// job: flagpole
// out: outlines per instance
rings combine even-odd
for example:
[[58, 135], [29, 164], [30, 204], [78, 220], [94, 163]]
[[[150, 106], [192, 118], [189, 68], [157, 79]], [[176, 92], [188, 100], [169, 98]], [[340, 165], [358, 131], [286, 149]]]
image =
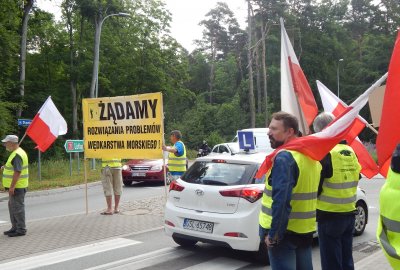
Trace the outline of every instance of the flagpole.
[[19, 143], [19, 147], [20, 146], [22, 142], [25, 138], [27, 134], [26, 131], [25, 133], [21, 139]]
[[371, 124], [367, 123], [366, 122], [366, 126], [377, 135], [378, 135], [378, 132]]

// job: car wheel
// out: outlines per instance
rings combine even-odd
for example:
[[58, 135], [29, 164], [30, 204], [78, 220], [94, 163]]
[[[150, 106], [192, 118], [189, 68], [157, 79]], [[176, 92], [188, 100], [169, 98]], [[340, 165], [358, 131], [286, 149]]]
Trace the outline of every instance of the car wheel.
[[254, 258], [256, 262], [261, 264], [264, 265], [269, 265], [269, 261], [268, 250], [266, 245], [265, 242], [261, 242], [260, 245], [259, 250], [255, 252], [254, 253]]
[[128, 187], [132, 185], [132, 181], [123, 181], [124, 185]]
[[196, 240], [192, 240], [179, 237], [175, 236], [172, 236], [173, 240], [179, 245], [183, 247], [191, 247], [195, 246], [197, 242]]
[[364, 231], [365, 230], [368, 218], [368, 211], [367, 207], [365, 203], [361, 201], [358, 201], [356, 204], [356, 211], [355, 222], [354, 235], [356, 236], [360, 236]]

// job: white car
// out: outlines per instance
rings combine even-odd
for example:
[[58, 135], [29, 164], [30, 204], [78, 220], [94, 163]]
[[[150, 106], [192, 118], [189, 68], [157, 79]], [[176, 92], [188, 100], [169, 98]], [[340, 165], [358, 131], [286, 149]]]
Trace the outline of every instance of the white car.
[[210, 153], [211, 155], [220, 154], [228, 154], [232, 155], [236, 154], [240, 152], [239, 145], [237, 142], [232, 142], [230, 143], [223, 143], [215, 145], [212, 149]]
[[[181, 179], [171, 182], [165, 210], [165, 231], [167, 235], [171, 236], [176, 243], [182, 246], [192, 246], [199, 242], [211, 243], [226, 246], [237, 250], [254, 251], [255, 259], [265, 263], [269, 260], [264, 242], [260, 243], [258, 218], [261, 206], [261, 199], [264, 188], [263, 180], [254, 178], [257, 170], [265, 158], [265, 154], [247, 154], [210, 156], [198, 158]], [[368, 208], [364, 192], [358, 189], [357, 207], [358, 213], [355, 226], [356, 234], [360, 235], [364, 230], [367, 222]]]

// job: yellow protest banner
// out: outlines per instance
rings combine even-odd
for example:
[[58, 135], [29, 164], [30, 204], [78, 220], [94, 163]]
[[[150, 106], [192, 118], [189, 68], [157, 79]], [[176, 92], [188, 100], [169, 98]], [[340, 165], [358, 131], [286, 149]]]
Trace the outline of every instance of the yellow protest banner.
[[163, 102], [161, 93], [151, 93], [146, 94], [127, 96], [83, 99], [82, 103], [83, 107], [83, 124], [84, 132], [85, 158], [143, 158], [147, 159], [158, 158], [162, 158], [163, 129]]

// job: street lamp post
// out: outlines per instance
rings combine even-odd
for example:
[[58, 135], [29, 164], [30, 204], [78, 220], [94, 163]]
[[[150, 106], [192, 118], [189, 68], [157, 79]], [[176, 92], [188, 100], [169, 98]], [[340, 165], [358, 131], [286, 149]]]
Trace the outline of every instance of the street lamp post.
[[[95, 38], [94, 62], [93, 65], [92, 83], [91, 87], [90, 96], [91, 98], [96, 97], [97, 99], [98, 95], [98, 84], [99, 62], [99, 55], [100, 41], [102, 26], [105, 20], [110, 17], [113, 16], [124, 16], [126, 17], [131, 16], [127, 13], [119, 12], [121, 13], [110, 14], [106, 16], [101, 20], [99, 24], [96, 25]], [[92, 169], [95, 169], [96, 165], [95, 164], [95, 159], [92, 159]], [[95, 84], [93, 85], [93, 79], [94, 81], [95, 79]], [[96, 87], [93, 90], [93, 86]]]
[[105, 20], [110, 17], [113, 16], [129, 17], [130, 15], [127, 13], [119, 12], [121, 13], [110, 14], [104, 17], [98, 26], [98, 40], [95, 45], [95, 51], [96, 55], [95, 60], [96, 60], [94, 64], [96, 67], [95, 66], [96, 73], [96, 77], [95, 96], [97, 99], [98, 95], [98, 82], [99, 64], [99, 55], [100, 41], [102, 26]]
[[339, 99], [340, 89], [340, 78], [339, 74], [340, 76], [339, 72], [340, 62], [342, 62], [345, 60], [343, 59], [339, 59], [337, 65], [337, 96]]

